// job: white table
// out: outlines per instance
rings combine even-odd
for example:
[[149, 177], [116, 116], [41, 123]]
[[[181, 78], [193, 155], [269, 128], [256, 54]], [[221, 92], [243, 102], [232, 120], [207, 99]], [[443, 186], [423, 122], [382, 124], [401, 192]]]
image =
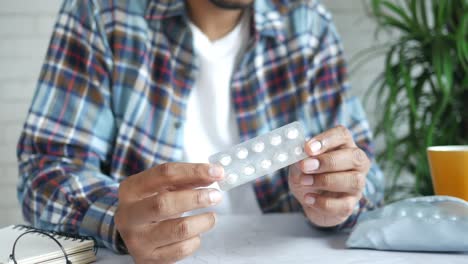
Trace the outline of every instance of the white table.
[[[202, 236], [202, 248], [193, 256], [181, 262], [201, 264], [208, 263], [320, 263], [335, 263], [344, 264], [359, 263], [398, 264], [409, 263], [413, 264], [454, 263], [468, 263], [468, 254], [411, 253], [407, 252], [390, 252], [371, 250], [346, 249], [345, 242], [347, 238], [347, 234], [318, 231], [308, 226], [301, 214], [271, 214], [254, 216], [247, 215], [219, 216], [216, 228]], [[98, 255], [98, 263], [131, 263], [132, 259], [128, 256], [115, 255], [106, 250], [101, 249]]]

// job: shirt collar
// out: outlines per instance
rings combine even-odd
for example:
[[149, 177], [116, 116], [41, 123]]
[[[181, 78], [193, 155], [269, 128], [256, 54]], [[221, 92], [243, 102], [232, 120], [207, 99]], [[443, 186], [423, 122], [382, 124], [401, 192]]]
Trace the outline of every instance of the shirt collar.
[[[254, 10], [253, 14], [254, 28], [256, 35], [275, 38], [280, 41], [284, 41], [285, 37], [285, 31], [284, 18], [287, 8], [287, 0], [254, 0]], [[148, 20], [162, 20], [177, 16], [184, 16], [186, 13], [185, 4], [185, 0], [149, 0], [144, 17]]]

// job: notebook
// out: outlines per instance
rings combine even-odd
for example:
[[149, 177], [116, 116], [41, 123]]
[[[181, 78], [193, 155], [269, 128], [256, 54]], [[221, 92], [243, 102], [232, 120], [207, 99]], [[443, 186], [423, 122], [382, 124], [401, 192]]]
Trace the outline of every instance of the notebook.
[[61, 264], [66, 263], [64, 252], [66, 253], [68, 260], [72, 263], [90, 263], [96, 261], [96, 251], [97, 249], [95, 241], [89, 237], [84, 237], [55, 232], [50, 232], [36, 229], [28, 226], [20, 225], [13, 225], [0, 229], [0, 264], [7, 263], [14, 263], [10, 256], [12, 253], [15, 242], [17, 240], [15, 248], [15, 258], [18, 264], [43, 263], [52, 264], [59, 263]]

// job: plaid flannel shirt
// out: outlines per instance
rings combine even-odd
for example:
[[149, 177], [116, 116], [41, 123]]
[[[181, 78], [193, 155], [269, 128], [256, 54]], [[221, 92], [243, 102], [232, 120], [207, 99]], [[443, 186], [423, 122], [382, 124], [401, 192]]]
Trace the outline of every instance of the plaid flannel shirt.
[[[117, 193], [119, 183], [127, 177], [161, 163], [182, 160], [186, 102], [197, 75], [197, 59], [193, 50], [191, 33], [187, 24], [188, 18], [183, 0], [162, 1], [140, 0], [82, 1], [64, 1], [57, 19], [35, 93], [18, 146], [20, 177], [18, 195], [25, 219], [37, 227], [94, 236], [100, 244], [117, 251], [122, 250], [114, 223], [113, 216], [118, 204]], [[231, 93], [241, 140], [245, 140], [296, 120], [302, 122], [309, 137], [340, 124], [349, 128], [357, 144], [372, 158], [371, 133], [362, 108], [356, 98], [347, 98], [348, 82], [342, 46], [330, 15], [321, 4], [313, 0], [289, 1], [256, 0], [252, 12], [251, 41], [232, 75]], [[253, 185], [260, 206], [264, 213], [300, 211], [301, 207], [288, 189], [287, 170], [260, 178]], [[383, 176], [374, 161], [366, 181], [364, 195], [353, 214], [343, 226], [352, 226], [361, 211], [371, 209], [383, 199]]]

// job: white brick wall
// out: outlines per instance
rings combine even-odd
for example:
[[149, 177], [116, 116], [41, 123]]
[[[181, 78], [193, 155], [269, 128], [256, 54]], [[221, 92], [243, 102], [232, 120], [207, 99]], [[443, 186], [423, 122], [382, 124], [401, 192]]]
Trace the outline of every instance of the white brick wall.
[[21, 222], [22, 220], [16, 196], [17, 173], [16, 156], [16, 145], [22, 125], [34, 91], [35, 85], [48, 42], [56, 14], [61, 1], [57, 0], [38, 1], [18, 0], [0, 0], [0, 192], [1, 196], [0, 203], [0, 227], [8, 224]]
[[[44, 0], [40, 1], [22, 0], [0, 0], [0, 191], [1, 195], [0, 204], [0, 227], [9, 224], [22, 221], [16, 199], [16, 190], [17, 176], [15, 146], [31, 99], [33, 94], [34, 88], [49, 39], [51, 31], [61, 0]], [[332, 11], [338, 28], [342, 36], [348, 58], [359, 50], [370, 45], [373, 40], [373, 24], [366, 18], [360, 1], [324, 0], [322, 2]], [[370, 79], [374, 76], [378, 65], [374, 64], [352, 76], [351, 81], [354, 87], [353, 94], [362, 95], [363, 89], [367, 87]]]

